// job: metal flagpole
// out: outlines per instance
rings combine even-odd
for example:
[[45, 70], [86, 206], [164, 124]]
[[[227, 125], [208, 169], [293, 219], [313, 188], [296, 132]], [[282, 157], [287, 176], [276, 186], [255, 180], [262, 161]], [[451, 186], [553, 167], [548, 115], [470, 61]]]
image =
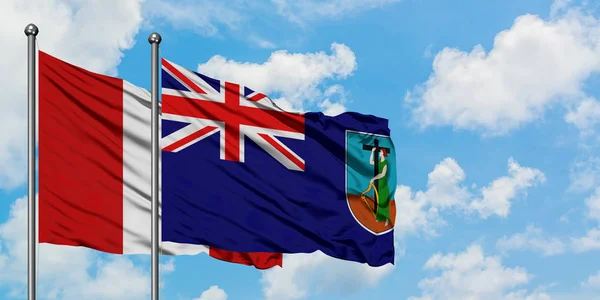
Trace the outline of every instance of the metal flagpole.
[[28, 300], [36, 300], [36, 248], [37, 244], [36, 235], [36, 207], [35, 174], [36, 168], [35, 164], [36, 126], [36, 37], [39, 31], [35, 24], [28, 24], [25, 29], [24, 32], [28, 39], [27, 51], [28, 57], [28, 128]]
[[158, 89], [159, 55], [159, 45], [162, 39], [158, 33], [151, 33], [148, 40], [151, 45], [151, 91], [152, 95], [151, 106], [151, 155], [152, 159], [151, 166], [151, 196], [152, 206], [151, 210], [152, 216], [151, 227], [152, 225], [151, 236], [151, 270], [152, 276], [151, 300], [159, 300], [159, 208], [158, 202], [159, 196], [159, 144], [159, 112]]

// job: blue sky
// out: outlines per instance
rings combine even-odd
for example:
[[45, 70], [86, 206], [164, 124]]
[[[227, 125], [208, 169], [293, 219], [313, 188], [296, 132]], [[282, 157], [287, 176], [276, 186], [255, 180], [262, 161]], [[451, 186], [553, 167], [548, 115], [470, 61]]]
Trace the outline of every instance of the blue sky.
[[[470, 299], [600, 299], [600, 154], [599, 150], [600, 98], [600, 5], [591, 1], [542, 0], [510, 1], [374, 0], [370, 2], [331, 0], [298, 2], [286, 0], [258, 1], [168, 1], [164, 0], [128, 1], [30, 1], [29, 8], [12, 0], [1, 3], [0, 34], [4, 40], [2, 69], [15, 71], [0, 73], [4, 117], [0, 121], [3, 130], [0, 147], [0, 299], [16, 299], [25, 297], [25, 203], [17, 199], [25, 196], [25, 37], [22, 30], [29, 21], [40, 26], [39, 45], [42, 50], [91, 70], [120, 77], [149, 89], [149, 35], [153, 30], [162, 34], [161, 55], [178, 64], [216, 77], [241, 82], [268, 94], [284, 108], [338, 113], [347, 110], [388, 118], [396, 150], [398, 218], [395, 231], [398, 255], [395, 267], [374, 268], [327, 258], [321, 254], [285, 256], [283, 269], [265, 271], [217, 261], [204, 255], [163, 259], [163, 299], [279, 299]], [[45, 246], [40, 248], [40, 289], [42, 298], [77, 299], [149, 299], [150, 267], [148, 256], [112, 256], [85, 249]]]

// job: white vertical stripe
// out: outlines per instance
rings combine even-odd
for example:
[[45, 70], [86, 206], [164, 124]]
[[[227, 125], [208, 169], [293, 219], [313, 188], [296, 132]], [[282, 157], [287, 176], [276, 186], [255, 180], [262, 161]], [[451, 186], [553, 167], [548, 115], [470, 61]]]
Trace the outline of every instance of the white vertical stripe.
[[[126, 81], [123, 81], [123, 195], [123, 254], [150, 254], [151, 242], [151, 199], [150, 195], [151, 183], [151, 154], [150, 150], [151, 124], [151, 112], [150, 107], [151, 93]], [[163, 254], [175, 255], [186, 254], [191, 255], [209, 251], [207, 246], [182, 244], [168, 242], [161, 245]]]

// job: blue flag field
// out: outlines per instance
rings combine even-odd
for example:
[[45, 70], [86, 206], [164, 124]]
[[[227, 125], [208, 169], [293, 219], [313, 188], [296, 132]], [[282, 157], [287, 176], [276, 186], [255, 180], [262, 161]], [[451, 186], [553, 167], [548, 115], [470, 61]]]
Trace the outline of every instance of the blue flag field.
[[396, 183], [395, 151], [386, 119], [350, 112], [331, 117], [320, 113], [292, 113], [281, 110], [265, 95], [238, 84], [211, 78], [186, 69], [163, 59], [162, 84], [162, 241], [207, 245], [231, 251], [253, 252], [309, 253], [319, 250], [332, 257], [379, 266], [394, 262], [394, 248], [393, 229], [396, 210], [394, 198]]

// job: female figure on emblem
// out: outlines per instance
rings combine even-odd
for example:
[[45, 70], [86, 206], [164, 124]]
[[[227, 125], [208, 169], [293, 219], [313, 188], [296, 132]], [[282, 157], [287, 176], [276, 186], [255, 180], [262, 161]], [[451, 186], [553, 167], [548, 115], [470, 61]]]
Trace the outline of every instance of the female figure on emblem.
[[[389, 209], [390, 197], [390, 193], [388, 185], [388, 169], [389, 171], [387, 159], [386, 161], [387, 153], [385, 149], [380, 149], [378, 156], [379, 161], [378, 166], [377, 175], [370, 180], [370, 184], [374, 184], [377, 179], [377, 184], [376, 189], [378, 197], [377, 198], [377, 206], [376, 221], [380, 222], [385, 220], [385, 226], [387, 226], [390, 219], [391, 219]], [[370, 160], [370, 164], [373, 165], [375, 164], [374, 157], [375, 148], [373, 148], [371, 153]]]

